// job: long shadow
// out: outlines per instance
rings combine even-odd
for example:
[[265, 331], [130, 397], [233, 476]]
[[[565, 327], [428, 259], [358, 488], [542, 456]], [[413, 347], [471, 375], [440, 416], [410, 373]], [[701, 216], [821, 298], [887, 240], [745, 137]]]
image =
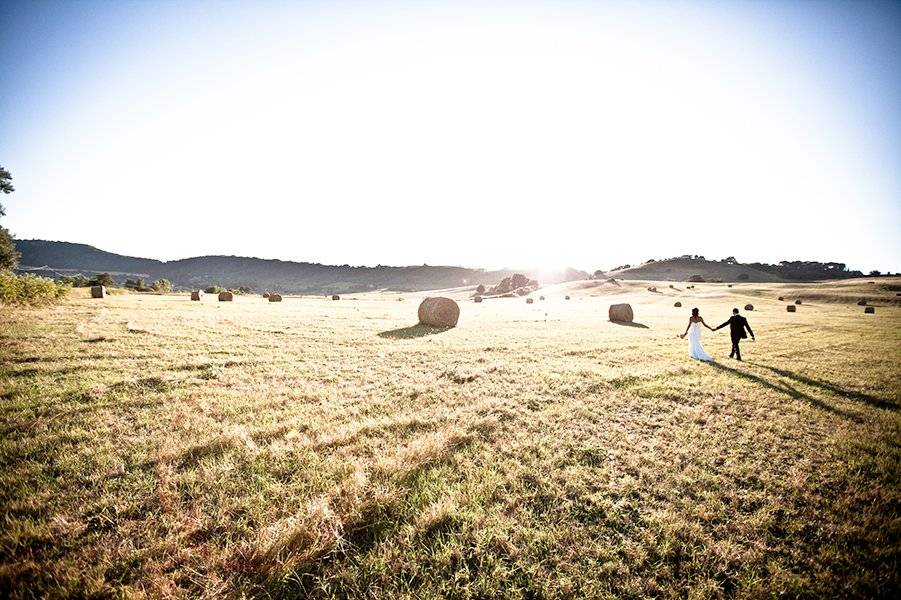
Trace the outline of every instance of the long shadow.
[[632, 327], [637, 328], [650, 329], [647, 325], [641, 323], [633, 322], [628, 322], [608, 321], [616, 325]]
[[397, 339], [409, 339], [422, 337], [442, 333], [452, 329], [451, 327], [444, 328], [428, 326], [420, 323], [416, 325], [381, 332], [377, 335], [382, 338]]
[[747, 363], [763, 368], [802, 384], [818, 388], [836, 395], [861, 401], [871, 406], [883, 409], [895, 411], [899, 409], [898, 405], [890, 401], [861, 392], [845, 389], [829, 382], [815, 379], [786, 370], [754, 362]]
[[795, 399], [802, 400], [828, 412], [846, 417], [855, 421], [861, 420], [855, 415], [834, 407], [820, 399], [800, 391], [785, 383], [771, 381], [749, 372], [740, 370], [715, 362], [706, 362], [705, 364], [711, 367], [734, 375], [753, 382], [773, 390], [787, 395]]

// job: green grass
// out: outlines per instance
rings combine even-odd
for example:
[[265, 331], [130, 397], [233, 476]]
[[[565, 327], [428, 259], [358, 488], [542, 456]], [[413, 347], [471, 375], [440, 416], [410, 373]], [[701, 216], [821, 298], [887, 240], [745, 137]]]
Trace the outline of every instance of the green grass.
[[[301, 597], [690, 597], [889, 597], [901, 588], [901, 442], [901, 311], [888, 296], [873, 316], [854, 305], [805, 301], [796, 314], [786, 314], [780, 286], [753, 285], [645, 292], [645, 284], [627, 285], [608, 294], [632, 303], [641, 329], [606, 322], [607, 297], [593, 287], [542, 290], [549, 300], [529, 305], [517, 298], [463, 304], [459, 327], [446, 331], [415, 328], [416, 298], [374, 294], [339, 301], [292, 297], [274, 305], [256, 297], [237, 297], [234, 303], [190, 302], [183, 296], [113, 296], [100, 301], [77, 297], [43, 309], [0, 308], [0, 589], [14, 597], [118, 596]], [[747, 315], [759, 341], [743, 345], [746, 363], [728, 362], [728, 332], [704, 335], [706, 349], [724, 360], [717, 366], [690, 361], [681, 334], [692, 305], [714, 326], [750, 299], [757, 309]]]

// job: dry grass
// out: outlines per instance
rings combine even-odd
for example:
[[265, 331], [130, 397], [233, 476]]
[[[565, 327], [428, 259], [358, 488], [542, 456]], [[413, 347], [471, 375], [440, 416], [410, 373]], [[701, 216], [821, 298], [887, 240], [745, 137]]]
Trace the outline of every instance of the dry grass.
[[[646, 291], [647, 281], [585, 287], [577, 283], [541, 290], [549, 300], [530, 306], [516, 299], [463, 303], [459, 327], [447, 331], [415, 327], [417, 301], [376, 294], [332, 300], [286, 297], [280, 305], [252, 296], [221, 304], [211, 297], [120, 295], [93, 301], [77, 295], [60, 306], [38, 309], [0, 308], [0, 511], [0, 591], [14, 597], [117, 595], [140, 597], [651, 597], [890, 596], [898, 592], [901, 539], [901, 417], [901, 311], [882, 280], [809, 286], [743, 284]], [[748, 301], [756, 306], [748, 317], [759, 341], [744, 344], [745, 363], [728, 362], [728, 332], [705, 335], [705, 345], [723, 364], [702, 364], [686, 359], [686, 342], [678, 339], [693, 305], [715, 326]], [[638, 327], [606, 321], [609, 302], [631, 302]], [[855, 303], [864, 290], [878, 314], [866, 315]], [[797, 314], [785, 313], [784, 304], [797, 296], [805, 299]]]

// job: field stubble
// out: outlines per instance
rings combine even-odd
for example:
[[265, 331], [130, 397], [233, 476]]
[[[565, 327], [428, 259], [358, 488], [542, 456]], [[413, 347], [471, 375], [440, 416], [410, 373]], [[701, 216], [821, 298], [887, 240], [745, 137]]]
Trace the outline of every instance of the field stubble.
[[[855, 305], [806, 302], [796, 314], [786, 314], [778, 286], [705, 286], [693, 291], [667, 289], [653, 295], [637, 285], [610, 293], [633, 304], [640, 328], [609, 323], [605, 293], [572, 286], [530, 306], [515, 298], [463, 304], [459, 327], [443, 332], [415, 326], [416, 297], [374, 294], [338, 301], [292, 297], [273, 305], [257, 297], [237, 297], [234, 303], [190, 302], [186, 296], [113, 296], [99, 302], [75, 297], [61, 306], [37, 309], [0, 308], [0, 428], [1, 587], [20, 597], [52, 595], [415, 597], [631, 597], [888, 596], [899, 589], [901, 422], [901, 309], [891, 304], [867, 316]], [[743, 345], [746, 363], [728, 361], [728, 330], [703, 336], [719, 364], [689, 361], [681, 334], [693, 305], [715, 326], [749, 299], [756, 305], [748, 317], [759, 341]]]

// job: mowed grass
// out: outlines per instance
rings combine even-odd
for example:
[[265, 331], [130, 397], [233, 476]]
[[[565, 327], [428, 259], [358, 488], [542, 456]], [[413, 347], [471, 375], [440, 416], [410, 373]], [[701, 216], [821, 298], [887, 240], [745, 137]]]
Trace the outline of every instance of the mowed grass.
[[[0, 591], [12, 597], [116, 596], [153, 597], [453, 597], [457, 598], [670, 597], [892, 597], [901, 588], [901, 416], [901, 310], [888, 293], [874, 316], [855, 305], [806, 303], [787, 314], [781, 286], [699, 284], [697, 290], [669, 289], [664, 281], [655, 295], [636, 283], [607, 291], [575, 283], [547, 290], [548, 299], [528, 306], [521, 298], [463, 302], [459, 327], [443, 332], [415, 326], [418, 295], [371, 294], [352, 299], [286, 298], [281, 304], [242, 296], [232, 303], [190, 302], [186, 296], [116, 295], [100, 301], [76, 297], [55, 308], [0, 308]], [[759, 340], [743, 344], [746, 363], [728, 361], [729, 330], [703, 334], [705, 346], [721, 363], [712, 365], [689, 360], [682, 332], [692, 305], [714, 326], [750, 300], [757, 310], [746, 314]], [[638, 326], [608, 323], [608, 304], [631, 301]]]

